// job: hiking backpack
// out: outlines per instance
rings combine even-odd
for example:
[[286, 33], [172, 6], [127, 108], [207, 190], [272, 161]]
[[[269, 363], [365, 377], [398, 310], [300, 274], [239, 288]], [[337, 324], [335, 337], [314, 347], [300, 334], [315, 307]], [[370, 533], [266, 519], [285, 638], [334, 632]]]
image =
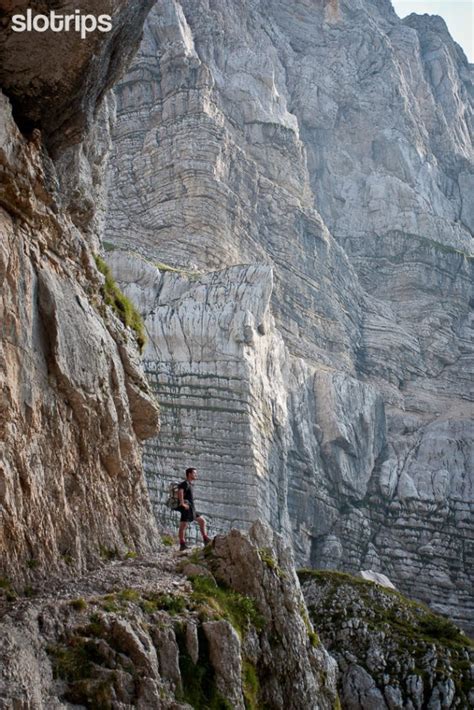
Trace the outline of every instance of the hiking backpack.
[[179, 483], [171, 483], [169, 487], [168, 496], [165, 502], [166, 507], [172, 510], [179, 510], [179, 496], [178, 491], [179, 487]]

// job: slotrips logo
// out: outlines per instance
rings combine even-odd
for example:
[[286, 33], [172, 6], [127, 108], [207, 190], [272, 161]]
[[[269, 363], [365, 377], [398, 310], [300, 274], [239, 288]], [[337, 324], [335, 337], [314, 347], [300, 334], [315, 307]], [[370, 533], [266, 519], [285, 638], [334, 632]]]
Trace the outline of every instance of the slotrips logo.
[[28, 9], [25, 14], [17, 14], [12, 16], [11, 23], [12, 30], [19, 33], [26, 32], [37, 32], [42, 33], [48, 31], [57, 32], [75, 32], [80, 33], [81, 39], [85, 39], [91, 33], [97, 30], [104, 33], [112, 31], [112, 19], [110, 15], [101, 15], [97, 16], [90, 14], [82, 14], [80, 10], [76, 9], [73, 14], [58, 14], [53, 10], [46, 14], [34, 14], [32, 10]]

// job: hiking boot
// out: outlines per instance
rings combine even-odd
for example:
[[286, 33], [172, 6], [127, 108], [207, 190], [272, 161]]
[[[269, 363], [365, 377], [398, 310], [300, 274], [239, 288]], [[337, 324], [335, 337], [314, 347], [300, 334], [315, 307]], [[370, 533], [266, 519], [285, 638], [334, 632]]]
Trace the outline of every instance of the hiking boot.
[[203, 542], [204, 546], [205, 547], [206, 547], [211, 544], [212, 541], [211, 538], [207, 537], [208, 538], [205, 538]]
[[184, 542], [185, 543], [180, 543], [180, 551], [183, 551], [188, 549], [188, 547], [186, 543]]

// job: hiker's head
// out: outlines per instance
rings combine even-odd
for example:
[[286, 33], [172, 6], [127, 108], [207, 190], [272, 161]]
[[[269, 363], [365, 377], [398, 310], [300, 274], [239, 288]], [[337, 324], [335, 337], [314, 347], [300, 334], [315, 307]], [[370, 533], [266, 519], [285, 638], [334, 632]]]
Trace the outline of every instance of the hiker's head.
[[186, 469], [186, 479], [189, 481], [195, 480], [197, 477], [197, 470], [194, 468], [191, 467]]

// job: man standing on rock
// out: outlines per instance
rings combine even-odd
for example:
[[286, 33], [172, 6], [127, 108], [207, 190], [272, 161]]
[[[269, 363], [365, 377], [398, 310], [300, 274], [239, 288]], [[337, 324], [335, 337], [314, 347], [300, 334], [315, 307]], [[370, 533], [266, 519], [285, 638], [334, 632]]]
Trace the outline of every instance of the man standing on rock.
[[180, 551], [187, 549], [185, 538], [185, 533], [188, 523], [195, 521], [197, 522], [205, 545], [209, 543], [211, 539], [207, 536], [206, 529], [206, 522], [204, 517], [196, 512], [194, 504], [192, 487], [193, 481], [197, 479], [197, 470], [194, 468], [186, 468], [186, 479], [178, 485], [178, 490], [179, 510], [181, 513], [181, 519], [179, 527], [179, 537]]

